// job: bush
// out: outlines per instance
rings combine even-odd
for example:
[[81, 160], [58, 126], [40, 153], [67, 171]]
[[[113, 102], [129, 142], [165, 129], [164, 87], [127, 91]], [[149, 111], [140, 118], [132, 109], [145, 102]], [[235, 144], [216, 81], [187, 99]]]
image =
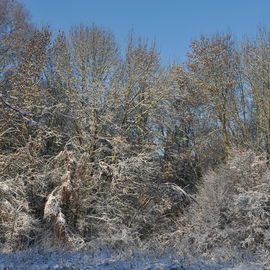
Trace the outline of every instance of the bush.
[[0, 189], [0, 250], [7, 251], [14, 251], [22, 248], [29, 245], [34, 239], [37, 233], [38, 221], [32, 216], [26, 197], [25, 187], [21, 179], [16, 179], [12, 180], [6, 181], [1, 182]]
[[81, 206], [78, 218], [78, 228], [82, 236], [88, 241], [95, 239], [99, 239], [115, 244], [139, 244], [143, 242], [151, 241], [152, 237], [156, 239], [165, 232], [175, 229], [175, 219], [182, 213], [184, 208], [189, 204], [190, 197], [180, 188], [173, 184], [163, 183], [160, 178], [160, 171], [157, 163], [151, 160], [149, 156], [144, 154], [140, 154], [115, 163], [99, 162], [90, 174], [90, 167], [88, 167], [82, 185], [80, 197]]
[[270, 238], [270, 173], [267, 167], [267, 161], [264, 155], [257, 156], [251, 151], [233, 151], [231, 160], [225, 165], [220, 166], [217, 170], [209, 172], [203, 179], [196, 198], [198, 203], [193, 205], [189, 213], [189, 220], [191, 228], [190, 236], [197, 251], [213, 256], [221, 256], [225, 259], [232, 259], [233, 254], [237, 256], [235, 252], [236, 250], [240, 252], [245, 251], [257, 254], [264, 252], [270, 251], [270, 246], [269, 242]]

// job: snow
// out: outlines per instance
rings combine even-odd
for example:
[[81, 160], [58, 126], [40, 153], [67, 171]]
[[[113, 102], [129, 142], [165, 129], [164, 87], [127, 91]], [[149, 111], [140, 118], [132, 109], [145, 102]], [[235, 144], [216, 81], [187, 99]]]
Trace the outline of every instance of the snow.
[[147, 255], [139, 253], [130, 255], [118, 254], [110, 250], [105, 250], [93, 252], [83, 252], [45, 251], [36, 249], [18, 253], [4, 254], [0, 254], [0, 270], [27, 270], [49, 270], [53, 269], [64, 270], [78, 269], [82, 270], [86, 269], [105, 270], [119, 270], [123, 269], [146, 270], [226, 270], [258, 270], [263, 269], [256, 265], [249, 265], [243, 264], [235, 265], [227, 263], [220, 263], [202, 260], [189, 260], [170, 255], [156, 256]]

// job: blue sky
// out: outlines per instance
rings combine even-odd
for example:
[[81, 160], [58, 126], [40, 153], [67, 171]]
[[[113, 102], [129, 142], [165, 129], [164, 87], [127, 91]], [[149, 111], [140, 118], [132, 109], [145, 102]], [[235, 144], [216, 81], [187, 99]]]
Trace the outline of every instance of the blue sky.
[[214, 33], [218, 31], [225, 31], [230, 30], [239, 41], [245, 36], [254, 36], [258, 25], [263, 25], [270, 30], [270, 0], [21, 0], [30, 12], [33, 22], [40, 26], [45, 24], [49, 24], [55, 32], [59, 28], [66, 31], [73, 25], [82, 23], [86, 24], [90, 24], [94, 23], [102, 26], [112, 31], [116, 36], [118, 43], [125, 44], [128, 33], [132, 30], [148, 40], [156, 40], [159, 49], [164, 62], [175, 60], [179, 62], [184, 60], [189, 44], [192, 39], [198, 38], [201, 33], [208, 34]]

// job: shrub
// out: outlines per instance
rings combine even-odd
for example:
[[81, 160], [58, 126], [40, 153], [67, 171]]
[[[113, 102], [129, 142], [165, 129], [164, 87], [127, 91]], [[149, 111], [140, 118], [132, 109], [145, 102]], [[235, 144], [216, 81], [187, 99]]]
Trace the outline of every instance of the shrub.
[[220, 166], [217, 170], [208, 172], [204, 177], [200, 186], [197, 196], [198, 205], [194, 204], [190, 210], [189, 215], [190, 226], [192, 230], [190, 236], [197, 251], [213, 256], [217, 256], [227, 254], [231, 255], [226, 259], [231, 259], [232, 253], [227, 253], [223, 250], [237, 250], [240, 252], [245, 251], [258, 254], [263, 251], [269, 251], [270, 245], [269, 246], [270, 234], [269, 230], [270, 222], [270, 185], [269, 170], [267, 167], [267, 161], [264, 155], [257, 156], [251, 151], [233, 151], [231, 160], [227, 164]]
[[0, 250], [5, 251], [13, 251], [17, 250], [29, 245], [34, 239], [37, 233], [38, 221], [34, 219], [31, 213], [26, 197], [25, 187], [23, 182], [20, 178], [12, 180], [6, 181], [1, 181], [0, 190]]

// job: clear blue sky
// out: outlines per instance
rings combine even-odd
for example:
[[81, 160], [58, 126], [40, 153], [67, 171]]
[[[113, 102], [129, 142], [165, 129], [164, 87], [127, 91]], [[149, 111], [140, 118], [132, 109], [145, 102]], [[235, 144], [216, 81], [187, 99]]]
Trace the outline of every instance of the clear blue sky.
[[46, 24], [51, 25], [53, 30], [62, 29], [66, 31], [73, 25], [82, 23], [89, 24], [95, 23], [104, 27], [112, 31], [120, 44], [125, 44], [129, 31], [131, 30], [150, 40], [156, 39], [162, 57], [165, 62], [175, 59], [179, 61], [183, 61], [189, 44], [191, 40], [198, 37], [201, 33], [208, 34], [214, 33], [217, 31], [225, 31], [230, 30], [236, 38], [241, 39], [244, 35], [254, 36], [258, 25], [263, 25], [270, 30], [270, 0], [21, 0], [30, 12], [33, 22], [40, 26]]

